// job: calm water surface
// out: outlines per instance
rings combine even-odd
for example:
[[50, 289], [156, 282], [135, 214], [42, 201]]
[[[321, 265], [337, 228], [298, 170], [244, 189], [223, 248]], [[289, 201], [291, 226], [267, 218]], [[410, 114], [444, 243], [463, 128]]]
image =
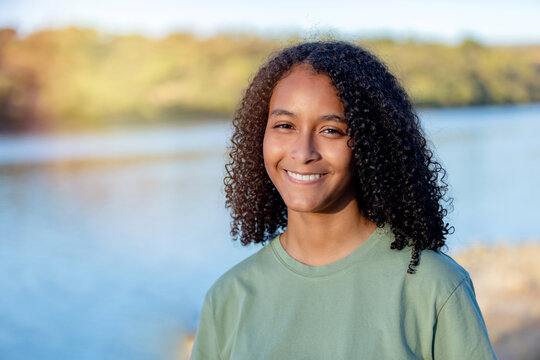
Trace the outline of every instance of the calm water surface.
[[[222, 182], [225, 144], [230, 131], [227, 123], [214, 123], [193, 127], [128, 130], [103, 134], [0, 137], [0, 325], [0, 359], [169, 359], [178, 355], [182, 334], [195, 328], [204, 292], [221, 273], [260, 247], [243, 248], [228, 239], [229, 218], [223, 206]], [[447, 169], [454, 209], [447, 219], [457, 228], [449, 241], [450, 252], [463, 249], [477, 242], [489, 244], [538, 241], [540, 158], [540, 105], [513, 106], [422, 111], [421, 116], [436, 154]]]

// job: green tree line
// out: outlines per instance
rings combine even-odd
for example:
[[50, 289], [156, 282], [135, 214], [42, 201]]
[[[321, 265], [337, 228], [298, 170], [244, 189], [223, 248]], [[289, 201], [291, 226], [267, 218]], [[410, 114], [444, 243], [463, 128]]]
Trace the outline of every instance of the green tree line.
[[[147, 123], [230, 116], [251, 76], [265, 59], [280, 47], [298, 42], [297, 38], [269, 39], [246, 34], [222, 34], [202, 39], [190, 33], [173, 34], [160, 39], [152, 39], [137, 35], [109, 35], [90, 29], [68, 28], [64, 29], [40, 31], [21, 38], [13, 29], [0, 29], [0, 131], [21, 131], [38, 129], [90, 127], [111, 124]], [[417, 106], [440, 107], [540, 102], [540, 46], [484, 46], [472, 40], [467, 40], [456, 46], [411, 41], [403, 42], [382, 39], [356, 41], [381, 57], [398, 77]]]

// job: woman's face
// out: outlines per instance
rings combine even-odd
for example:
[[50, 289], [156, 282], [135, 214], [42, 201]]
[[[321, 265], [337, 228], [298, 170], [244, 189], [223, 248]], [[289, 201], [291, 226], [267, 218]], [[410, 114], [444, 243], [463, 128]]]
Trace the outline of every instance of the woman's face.
[[339, 211], [355, 197], [352, 182], [353, 176], [351, 168], [352, 151], [347, 145], [347, 124], [344, 114], [344, 107], [331, 80], [327, 75], [315, 73], [311, 66], [302, 64], [294, 67], [289, 75], [279, 81], [273, 91], [270, 101], [268, 119], [264, 137], [263, 148], [264, 162], [267, 173], [283, 199], [289, 211], [330, 213]]

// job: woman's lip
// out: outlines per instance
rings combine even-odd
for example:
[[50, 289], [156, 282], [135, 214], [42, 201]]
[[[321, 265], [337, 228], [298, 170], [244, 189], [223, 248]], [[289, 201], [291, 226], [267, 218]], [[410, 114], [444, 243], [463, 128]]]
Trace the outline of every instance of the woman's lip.
[[[284, 170], [289, 180], [294, 183], [301, 184], [312, 184], [318, 182], [322, 180], [326, 174], [327, 173], [298, 173], [286, 170]], [[321, 175], [313, 179], [308, 179], [304, 180], [297, 177], [293, 177], [294, 175], [289, 174], [292, 173], [296, 175], [304, 176], [315, 175]]]

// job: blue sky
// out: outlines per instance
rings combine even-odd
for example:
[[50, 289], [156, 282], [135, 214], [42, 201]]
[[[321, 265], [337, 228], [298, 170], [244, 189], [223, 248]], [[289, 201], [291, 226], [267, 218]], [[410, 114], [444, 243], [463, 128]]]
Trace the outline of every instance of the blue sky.
[[279, 34], [283, 32], [296, 32], [303, 36], [311, 36], [326, 32], [368, 36], [389, 36], [397, 38], [413, 37], [422, 39], [455, 42], [470, 36], [487, 43], [540, 43], [540, 0], [524, 0], [505, 1], [489, 0], [430, 0], [374, 0], [368, 1], [274, 0], [268, 1], [218, 0], [146, 0], [78, 0], [0, 0], [0, 27], [14, 27], [24, 34], [44, 28], [57, 28], [71, 25], [96, 28], [106, 32], [128, 33], [135, 32], [158, 37], [174, 31], [191, 31], [205, 36], [220, 31], [237, 31], [256, 32], [260, 34]]

